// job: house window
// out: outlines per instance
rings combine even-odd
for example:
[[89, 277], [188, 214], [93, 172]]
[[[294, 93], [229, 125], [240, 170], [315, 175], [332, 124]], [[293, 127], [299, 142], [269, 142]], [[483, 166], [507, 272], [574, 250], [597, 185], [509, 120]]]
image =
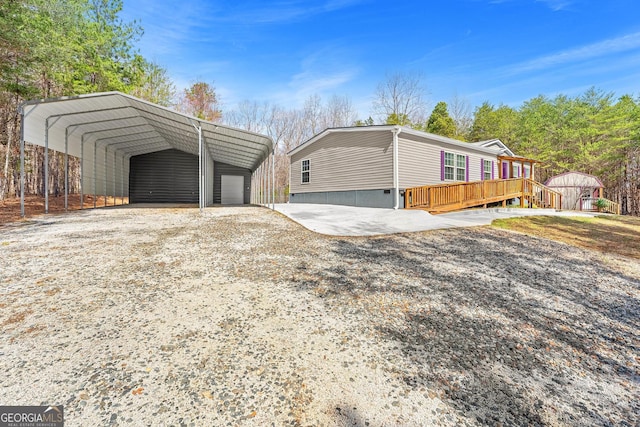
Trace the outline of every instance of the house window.
[[444, 171], [445, 171], [444, 176], [445, 180], [454, 180], [455, 172], [455, 154], [446, 152], [444, 158], [445, 162]]
[[446, 152], [444, 154], [444, 180], [466, 181], [466, 164], [467, 158], [463, 155]]
[[466, 156], [460, 155], [456, 155], [456, 180], [459, 181], [466, 181]]
[[491, 180], [492, 178], [492, 171], [493, 167], [492, 162], [491, 160], [483, 160], [483, 180]]
[[304, 185], [304, 183], [309, 183], [310, 181], [310, 160], [306, 159], [308, 160], [302, 160], [301, 177], [301, 181]]

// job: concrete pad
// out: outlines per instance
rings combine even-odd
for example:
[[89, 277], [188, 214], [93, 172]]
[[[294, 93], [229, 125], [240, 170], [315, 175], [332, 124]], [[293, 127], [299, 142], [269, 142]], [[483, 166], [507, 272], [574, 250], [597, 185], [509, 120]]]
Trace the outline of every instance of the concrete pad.
[[594, 213], [571, 211], [559, 211], [548, 209], [500, 208], [468, 210], [437, 215], [433, 215], [421, 210], [368, 208], [336, 205], [295, 203], [275, 204], [275, 210], [283, 214], [312, 231], [322, 234], [337, 236], [369, 236], [421, 231], [457, 227], [464, 227], [488, 225], [495, 219], [525, 216], [542, 215], [565, 216], [594, 216]]

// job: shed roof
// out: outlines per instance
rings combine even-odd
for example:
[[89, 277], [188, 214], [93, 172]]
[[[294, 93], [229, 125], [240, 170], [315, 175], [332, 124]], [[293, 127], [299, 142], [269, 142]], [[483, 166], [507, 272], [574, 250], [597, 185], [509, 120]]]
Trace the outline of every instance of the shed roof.
[[581, 172], [570, 171], [549, 178], [545, 183], [546, 187], [557, 188], [604, 188], [604, 185], [598, 177]]
[[199, 151], [198, 133], [194, 125], [202, 127], [203, 142], [212, 160], [254, 171], [268, 156], [273, 151], [273, 141], [267, 136], [195, 118], [120, 92], [104, 92], [77, 96], [29, 101], [23, 104], [24, 120], [24, 141], [80, 157], [82, 152], [82, 141], [97, 142], [127, 157], [173, 148], [196, 155]]

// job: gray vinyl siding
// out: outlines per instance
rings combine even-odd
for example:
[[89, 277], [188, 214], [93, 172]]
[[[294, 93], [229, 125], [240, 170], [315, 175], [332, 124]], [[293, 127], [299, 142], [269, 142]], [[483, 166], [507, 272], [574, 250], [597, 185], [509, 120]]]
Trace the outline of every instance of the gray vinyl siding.
[[213, 204], [221, 204], [221, 175], [239, 175], [244, 176], [244, 203], [246, 204], [250, 203], [251, 193], [251, 172], [249, 169], [245, 169], [219, 162], [214, 162]]
[[[291, 193], [324, 192], [359, 190], [388, 189], [393, 187], [392, 134], [389, 130], [377, 132], [334, 132], [291, 156], [291, 168], [290, 173]], [[301, 166], [302, 160], [310, 160], [310, 183], [301, 184]]]
[[469, 162], [469, 181], [481, 181], [481, 160], [492, 160], [494, 164], [494, 175], [497, 180], [497, 156], [489, 153], [476, 151], [473, 146], [465, 147], [455, 146], [425, 138], [421, 138], [411, 135], [411, 139], [405, 138], [400, 134], [398, 149], [399, 183], [401, 189], [426, 185], [434, 185], [453, 181], [441, 181], [441, 151], [449, 152], [468, 156]]

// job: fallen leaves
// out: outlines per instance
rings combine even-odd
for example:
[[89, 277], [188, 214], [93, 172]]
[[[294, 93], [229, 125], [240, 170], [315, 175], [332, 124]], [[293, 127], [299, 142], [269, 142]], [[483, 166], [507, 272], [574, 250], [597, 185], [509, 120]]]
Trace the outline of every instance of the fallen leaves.
[[132, 390], [132, 395], [141, 395], [143, 393], [144, 389], [143, 387], [139, 387], [137, 388]]

